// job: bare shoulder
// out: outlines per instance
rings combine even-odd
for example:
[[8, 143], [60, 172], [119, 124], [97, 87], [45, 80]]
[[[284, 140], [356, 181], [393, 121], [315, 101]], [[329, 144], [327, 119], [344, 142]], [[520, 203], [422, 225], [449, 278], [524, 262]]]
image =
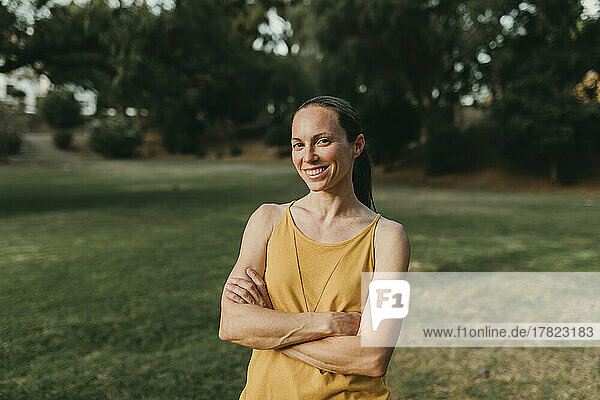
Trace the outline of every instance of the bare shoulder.
[[404, 226], [402, 224], [390, 219], [388, 219], [382, 216], [379, 220], [376, 227], [375, 232], [375, 242], [378, 242], [382, 244], [398, 242], [399, 241], [407, 241], [408, 239]]
[[261, 205], [250, 215], [243, 233], [242, 238], [239, 255], [230, 275], [231, 276], [242, 278], [246, 277], [245, 269], [250, 266], [260, 275], [264, 274], [266, 258], [266, 247], [275, 225], [275, 221], [280, 208], [277, 204], [266, 203]]
[[374, 243], [375, 249], [375, 266], [376, 270], [381, 272], [385, 271], [396, 272], [407, 271], [410, 257], [410, 245], [406, 231], [403, 225], [393, 220], [387, 219], [382, 216], [378, 222], [375, 231]]
[[251, 218], [255, 219], [257, 223], [262, 224], [271, 234], [283, 216], [287, 208], [290, 203], [279, 204], [273, 203], [262, 203], [253, 214]]

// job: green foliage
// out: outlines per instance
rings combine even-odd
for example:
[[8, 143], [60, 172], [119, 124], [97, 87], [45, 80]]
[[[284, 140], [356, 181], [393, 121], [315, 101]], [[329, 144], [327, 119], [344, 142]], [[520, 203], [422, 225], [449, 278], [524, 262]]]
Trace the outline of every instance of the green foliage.
[[188, 133], [181, 133], [165, 132], [163, 131], [162, 143], [164, 148], [170, 153], [175, 154], [197, 154], [201, 151], [199, 147], [197, 141], [196, 136]]
[[17, 17], [15, 11], [17, 4], [16, 2], [2, 1], [0, 4], [0, 39], [0, 59], [3, 61], [0, 64], [0, 73], [5, 73], [10, 72], [26, 64], [26, 62], [23, 58], [24, 49], [29, 37], [26, 33], [27, 26], [22, 19]]
[[432, 176], [458, 172], [461, 166], [461, 161], [468, 155], [463, 152], [464, 148], [461, 142], [461, 138], [457, 129], [451, 125], [434, 126], [429, 132], [429, 137], [426, 146], [425, 170], [428, 175]]
[[265, 12], [272, 4], [268, 2], [255, 4], [239, 1], [206, 0], [200, 8], [196, 2], [181, 0], [173, 10], [162, 10], [159, 16], [152, 14], [144, 3], [112, 8], [104, 1], [93, 1], [80, 4], [52, 5], [50, 18], [43, 18], [36, 22], [34, 35], [26, 36], [20, 61], [45, 74], [56, 84], [70, 83], [95, 90], [98, 95], [98, 109], [135, 107], [148, 110], [150, 123], [163, 134], [165, 146], [171, 152], [195, 153], [202, 152], [198, 147], [205, 127], [219, 120], [229, 120], [236, 125], [252, 123], [264, 112], [267, 102], [276, 104], [277, 113], [289, 113], [295, 104], [289, 97], [303, 98], [309, 92], [297, 65], [290, 59], [252, 50], [251, 44], [257, 36], [256, 25], [265, 20]]
[[241, 146], [237, 143], [232, 143], [230, 146], [230, 155], [236, 157], [242, 155], [243, 151]]
[[539, 5], [534, 15], [518, 15], [527, 31], [527, 35], [518, 35], [508, 38], [494, 67], [501, 92], [492, 105], [494, 122], [502, 137], [503, 154], [516, 165], [526, 170], [535, 170], [541, 168], [554, 180], [562, 184], [576, 183], [582, 170], [587, 169], [600, 154], [600, 142], [597, 132], [600, 125], [600, 103], [587, 104], [576, 99], [572, 91], [588, 70], [598, 67], [600, 60], [600, 48], [598, 44], [599, 21], [583, 23], [580, 19], [581, 8], [568, 2], [553, 0]]
[[20, 152], [22, 143], [22, 139], [20, 134], [14, 133], [4, 134], [0, 133], [0, 160], [6, 158], [7, 154], [8, 155], [18, 154]]
[[71, 132], [63, 130], [62, 130], [55, 133], [54, 133], [53, 137], [53, 141], [55, 145], [55, 146], [61, 149], [69, 149], [72, 143], [73, 136]]
[[420, 122], [417, 110], [408, 102], [398, 96], [383, 96], [376, 93], [366, 95], [364, 105], [361, 109], [365, 127], [365, 134], [375, 164], [390, 165], [404, 155], [404, 150], [407, 143], [418, 139], [419, 135]]
[[493, 116], [502, 133], [504, 155], [518, 166], [529, 169], [541, 166], [552, 174], [552, 178], [563, 184], [577, 183], [579, 172], [590, 166], [600, 154], [600, 139], [597, 134], [600, 123], [600, 103], [584, 104], [567, 93], [561, 96], [542, 98], [535, 96], [526, 97], [511, 94], [496, 103]]
[[[472, 57], [457, 50], [465, 33], [460, 25], [460, 14], [457, 9], [458, 1], [428, 2], [384, 0], [348, 0], [336, 1], [334, 6], [330, 2], [317, 0], [312, 2], [310, 7], [299, 5], [289, 12], [295, 30], [299, 30], [303, 41], [302, 46], [322, 58], [313, 72], [319, 77], [320, 92], [339, 95], [349, 100], [364, 112], [364, 122], [378, 163], [390, 164], [401, 156], [403, 148], [421, 134], [425, 140], [428, 127], [423, 125], [427, 119], [447, 116], [447, 112], [436, 114], [443, 108], [452, 109], [459, 99], [451, 84], [458, 78], [454, 72], [454, 63]], [[435, 88], [440, 94], [434, 99], [431, 94]]]
[[131, 158], [135, 156], [137, 147], [143, 143], [143, 130], [137, 121], [122, 115], [118, 115], [113, 117], [106, 117], [96, 121], [90, 137], [90, 144], [93, 150], [98, 152], [106, 157], [113, 158]]
[[[333, 4], [323, 0], [314, 0], [310, 6], [298, 3], [287, 10], [307, 59], [314, 55], [320, 91], [337, 94], [347, 98], [364, 111], [367, 133], [378, 163], [389, 164], [403, 155], [402, 148], [420, 133], [420, 143], [435, 141], [425, 147], [426, 171], [435, 174], [459, 170], [472, 158], [461, 143], [466, 139], [453, 128], [453, 112], [461, 95], [478, 94], [483, 87], [493, 96], [492, 107], [512, 110], [508, 113], [498, 109], [495, 115], [503, 115], [490, 130], [506, 132], [507, 153], [521, 155], [510, 160], [537, 157], [537, 163], [558, 165], [558, 179], [565, 182], [574, 180], [560, 178], [562, 165], [576, 166], [574, 155], [589, 152], [590, 134], [582, 132], [595, 120], [592, 111], [582, 111], [580, 106], [568, 106], [571, 89], [587, 70], [598, 68], [600, 57], [600, 23], [596, 20], [581, 21], [581, 3], [556, 0], [537, 2], [533, 8], [527, 3], [508, 3], [498, 0], [441, 1], [343, 0]], [[398, 128], [398, 121], [407, 121], [392, 110], [404, 109], [390, 104], [407, 99], [419, 117], [407, 127]], [[509, 15], [514, 25], [508, 28], [500, 24], [501, 17]], [[490, 60], [479, 59], [480, 52], [490, 55]], [[519, 103], [513, 107], [505, 105], [514, 98]], [[547, 104], [547, 111], [541, 112], [539, 104]], [[524, 128], [534, 125], [535, 134]], [[491, 153], [490, 149], [480, 149], [479, 153]]]
[[278, 147], [290, 146], [290, 140], [289, 123], [285, 121], [281, 121], [272, 123], [268, 126], [263, 137], [263, 141], [267, 146]]
[[199, 145], [196, 147], [196, 151], [195, 153], [196, 157], [201, 158], [207, 157], [206, 156], [206, 150], [204, 146]]
[[22, 141], [22, 134], [29, 130], [30, 118], [21, 110], [3, 103], [0, 103], [0, 132], [0, 160], [5, 159], [8, 155], [17, 154], [20, 152]]
[[40, 106], [41, 113], [50, 126], [57, 129], [72, 128], [82, 123], [81, 108], [81, 104], [75, 98], [72, 92], [64, 88], [55, 88], [49, 92], [42, 100]]
[[[537, 158], [544, 165], [572, 164], [546, 144], [569, 140], [573, 143], [588, 143], [582, 127], [596, 120], [586, 110], [572, 114], [583, 118], [565, 123], [559, 111], [548, 118], [548, 112], [557, 108], [587, 70], [598, 69], [600, 57], [600, 23], [594, 19], [581, 20], [582, 3], [551, 0], [536, 3], [481, 0], [418, 1], [400, 0], [353, 0], [300, 2], [217, 0], [203, 0], [201, 8], [192, 0], [179, 0], [174, 8], [155, 15], [142, 3], [112, 8], [104, 1], [76, 2], [50, 7], [51, 17], [35, 20], [34, 33], [28, 36], [26, 23], [15, 13], [17, 1], [0, 4], [0, 36], [11, 39], [0, 42], [1, 73], [25, 65], [49, 77], [56, 84], [72, 83], [98, 92], [98, 109], [134, 107], [150, 111], [148, 119], [162, 134], [168, 151], [201, 154], [202, 134], [218, 121], [228, 120], [241, 131], [263, 117], [268, 103], [276, 120], [286, 120], [301, 101], [317, 94], [332, 94], [349, 99], [363, 114], [368, 141], [376, 163], [390, 165], [403, 156], [409, 144], [423, 145], [430, 139], [450, 142], [432, 144], [427, 151], [440, 155], [453, 141], [438, 134], [438, 126], [451, 126], [461, 96], [489, 92], [491, 106], [515, 111], [493, 128], [504, 131], [508, 125], [530, 126], [531, 115], [536, 115], [535, 125], [547, 126], [534, 135], [519, 129], [505, 135], [510, 160]], [[256, 37], [271, 44], [283, 39], [288, 45], [299, 44], [300, 53], [281, 57], [250, 48]], [[257, 29], [271, 6], [292, 23], [282, 34], [269, 34]], [[426, 168], [430, 171], [453, 170], [454, 161], [447, 160], [443, 168]], [[554, 104], [546, 111], [529, 113], [543, 103]], [[573, 144], [573, 154], [589, 149], [585, 145]], [[558, 125], [537, 122], [539, 118], [563, 121]], [[510, 16], [512, 27], [501, 25], [500, 18]], [[533, 104], [512, 107], [513, 98]], [[266, 132], [267, 141], [277, 140], [276, 132]], [[46, 2], [33, 2], [33, 9], [43, 7]], [[496, 115], [508, 115], [499, 109]]]

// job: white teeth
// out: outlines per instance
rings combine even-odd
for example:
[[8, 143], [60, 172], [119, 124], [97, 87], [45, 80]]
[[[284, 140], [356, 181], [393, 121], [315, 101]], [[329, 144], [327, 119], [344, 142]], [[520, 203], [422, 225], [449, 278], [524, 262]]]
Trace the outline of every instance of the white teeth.
[[324, 171], [327, 168], [325, 167], [317, 169], [314, 170], [306, 171], [308, 175], [312, 176], [317, 175]]

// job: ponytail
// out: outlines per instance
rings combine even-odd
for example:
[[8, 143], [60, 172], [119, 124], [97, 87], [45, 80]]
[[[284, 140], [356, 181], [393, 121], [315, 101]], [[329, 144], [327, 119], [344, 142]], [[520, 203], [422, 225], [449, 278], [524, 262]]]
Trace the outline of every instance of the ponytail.
[[366, 147], [365, 148], [362, 153], [355, 159], [352, 176], [352, 180], [355, 194], [359, 201], [375, 212], [377, 212], [372, 193], [372, 163]]

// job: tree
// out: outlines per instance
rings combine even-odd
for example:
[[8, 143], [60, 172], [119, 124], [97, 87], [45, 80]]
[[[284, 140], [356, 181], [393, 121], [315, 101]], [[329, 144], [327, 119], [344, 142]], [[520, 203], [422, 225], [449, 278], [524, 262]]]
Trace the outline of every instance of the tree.
[[75, 127], [82, 122], [81, 109], [81, 105], [75, 98], [72, 92], [60, 87], [51, 90], [41, 102], [40, 110], [44, 118], [51, 127], [59, 129], [67, 129]]
[[308, 6], [297, 4], [286, 12], [296, 30], [300, 31], [301, 55], [314, 58], [321, 91], [336, 94], [348, 99], [364, 110], [366, 125], [373, 128], [372, 142], [379, 162], [389, 164], [400, 156], [405, 145], [416, 140], [424, 146], [429, 140], [429, 131], [452, 125], [454, 108], [458, 103], [460, 95], [470, 90], [465, 83], [465, 72], [455, 70], [456, 63], [469, 64], [472, 56], [460, 47], [470, 28], [464, 17], [465, 5], [458, 1], [405, 1], [345, 0], [336, 2], [314, 1]]
[[[251, 46], [253, 33], [249, 24], [264, 17], [265, 7], [271, 3], [250, 4], [240, 0], [194, 2], [186, 0], [179, 0], [174, 10], [163, 10], [157, 16], [144, 4], [135, 4], [113, 8], [104, 0], [93, 0], [82, 4], [54, 5], [47, 9], [50, 17], [40, 19], [24, 30], [18, 27], [18, 19], [4, 6], [0, 15], [24, 39], [13, 45], [5, 46], [8, 50], [18, 52], [11, 67], [26, 65], [47, 76], [56, 84], [70, 83], [94, 90], [98, 95], [98, 110], [114, 107], [122, 112], [128, 107], [149, 110], [151, 123], [162, 132], [169, 150], [175, 152], [195, 152], [200, 144], [199, 136], [207, 125], [218, 124], [236, 127], [249, 123], [265, 112], [267, 102], [275, 101], [283, 104], [291, 93], [288, 89], [283, 90], [272, 76], [292, 70], [291, 63], [279, 60], [274, 55], [252, 51]], [[34, 3], [35, 7], [41, 7], [41, 3]]]
[[600, 104], [586, 104], [576, 99], [572, 92], [587, 71], [600, 66], [600, 31], [598, 19], [585, 22], [580, 19], [582, 11], [581, 4], [554, 0], [538, 3], [534, 9], [515, 8], [509, 11], [518, 25], [511, 28], [516, 33], [508, 35], [504, 48], [496, 53], [502, 53], [495, 63], [495, 79], [498, 83], [493, 108], [496, 125], [502, 134], [505, 155], [519, 165], [526, 168], [538, 165], [548, 170], [551, 179], [562, 184], [575, 183], [581, 170], [589, 165], [593, 158], [600, 153], [597, 130], [600, 120]]

